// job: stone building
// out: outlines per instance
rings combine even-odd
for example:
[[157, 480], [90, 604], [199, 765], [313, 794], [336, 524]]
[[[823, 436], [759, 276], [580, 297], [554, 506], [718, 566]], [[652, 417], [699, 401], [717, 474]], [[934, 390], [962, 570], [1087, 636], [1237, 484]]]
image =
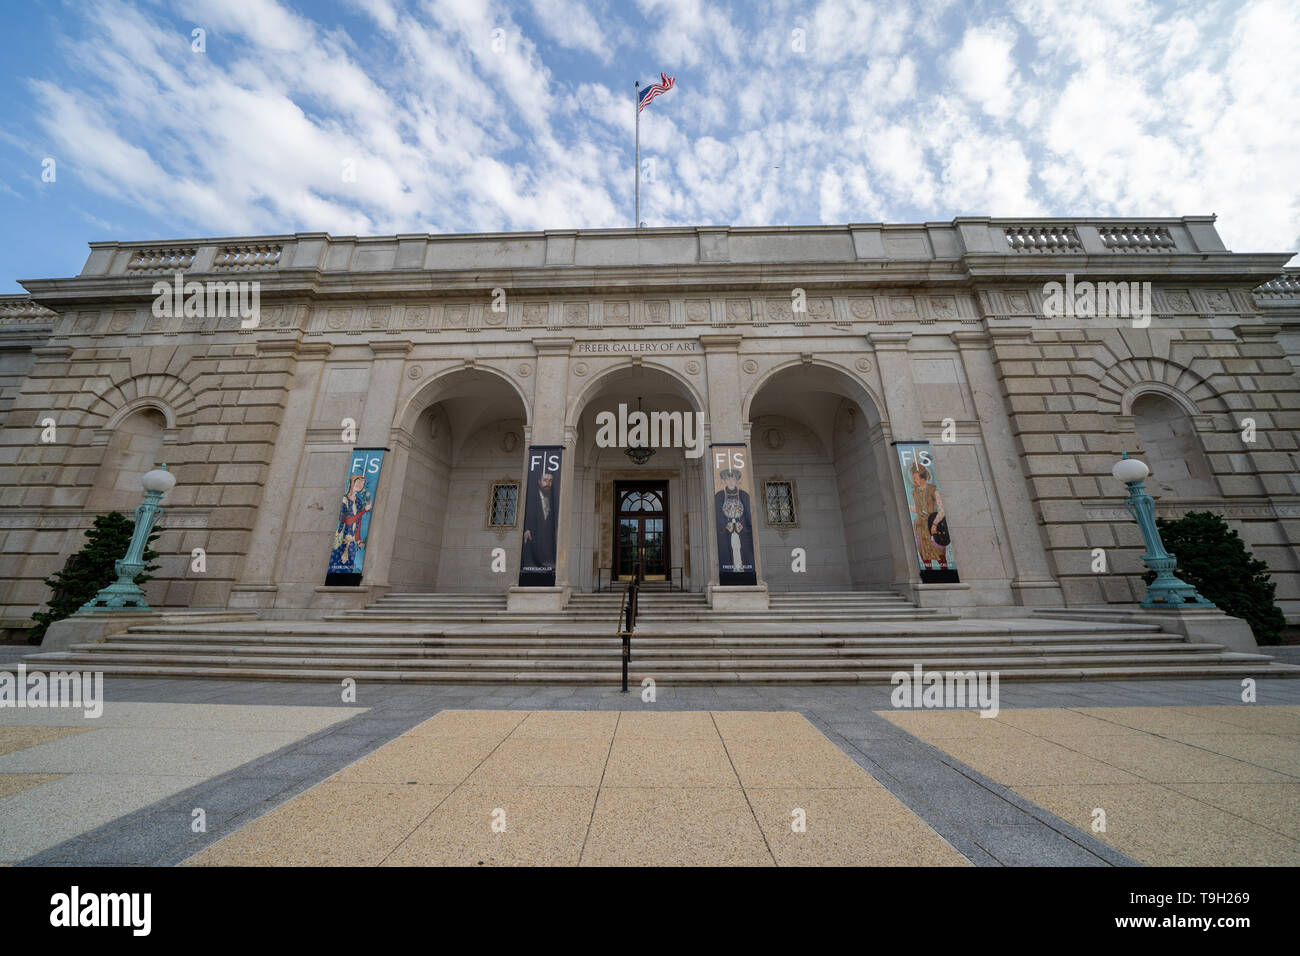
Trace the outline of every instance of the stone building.
[[[146, 593], [158, 609], [251, 609], [268, 618], [314, 617], [369, 604], [389, 592], [508, 594], [510, 608], [562, 608], [570, 598], [636, 572], [702, 593], [713, 607], [763, 607], [777, 592], [891, 590], [916, 604], [986, 616], [1014, 608], [1130, 604], [1142, 596], [1140, 538], [1110, 468], [1123, 449], [1148, 461], [1160, 515], [1207, 509], [1223, 513], [1273, 572], [1288, 619], [1300, 617], [1300, 271], [1283, 269], [1291, 255], [1228, 252], [1208, 216], [1152, 220], [959, 218], [947, 223], [745, 228], [713, 227], [371, 237], [307, 234], [162, 242], [95, 242], [79, 276], [23, 281], [30, 295], [0, 297], [0, 600], [5, 628], [23, 628], [49, 594], [42, 580], [61, 566], [97, 513], [136, 507], [141, 473], [163, 460], [178, 480], [164, 502], [161, 569]], [[600, 414], [620, 407], [701, 415], [704, 445], [742, 451], [753, 514], [754, 585], [721, 582], [714, 452], [659, 446], [648, 457], [597, 441]], [[519, 587], [531, 449], [560, 447], [554, 587]], [[370, 503], [360, 583], [325, 584], [357, 448], [386, 448]], [[919, 560], [902, 443], [927, 442], [949, 535], [946, 576]], [[256, 316], [211, 314], [212, 296], [171, 310], [165, 287], [181, 283], [255, 283]], [[1120, 312], [1078, 292], [1090, 284], [1128, 303]]]

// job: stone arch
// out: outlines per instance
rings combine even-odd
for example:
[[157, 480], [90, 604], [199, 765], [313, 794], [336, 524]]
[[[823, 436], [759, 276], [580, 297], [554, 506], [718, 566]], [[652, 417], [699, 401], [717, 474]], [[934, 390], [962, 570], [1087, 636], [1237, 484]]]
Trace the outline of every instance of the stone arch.
[[517, 383], [495, 368], [463, 366], [446, 370], [416, 388], [400, 406], [391, 426], [393, 453], [390, 493], [396, 506], [388, 580], [394, 590], [415, 592], [504, 590], [514, 581], [513, 575], [488, 573], [492, 549], [503, 546], [508, 554], [517, 555], [521, 520], [509, 528], [492, 528], [488, 522], [488, 506], [494, 481], [520, 481], [527, 448], [525, 436], [531, 408]]
[[[764, 579], [771, 590], [837, 590], [887, 588], [907, 578], [908, 562], [903, 550], [890, 457], [879, 397], [855, 375], [831, 362], [792, 360], [772, 369], [752, 383], [742, 405], [754, 467], [755, 495], [760, 505], [754, 522]], [[765, 481], [789, 481], [796, 506], [797, 530], [768, 520]], [[789, 556], [793, 546], [806, 546], [807, 571], [794, 572]], [[789, 430], [781, 443], [769, 440], [769, 429]]]
[[685, 376], [669, 365], [650, 361], [629, 361], [605, 369], [592, 376], [569, 400], [565, 415], [565, 430], [575, 429], [586, 407], [594, 396], [609, 384], [609, 378], [636, 368], [661, 373], [676, 386], [678, 394], [693, 406], [694, 410], [704, 413], [707, 421], [708, 417], [707, 400]]
[[85, 412], [84, 424], [90, 428], [112, 429], [140, 407], [149, 406], [156, 408], [164, 415], [169, 429], [188, 425], [200, 403], [187, 382], [174, 375], [164, 373], [133, 375], [118, 382], [101, 382], [101, 387], [95, 391], [95, 399]]
[[1153, 494], [1185, 498], [1217, 497], [1220, 493], [1219, 485], [1192, 418], [1196, 408], [1184, 399], [1180, 401], [1178, 393], [1170, 394], [1168, 389], [1148, 388], [1134, 395], [1127, 403], [1140, 446], [1139, 452], [1151, 469], [1150, 488]]
[[836, 393], [858, 404], [870, 419], [870, 424], [875, 425], [884, 420], [882, 412], [884, 402], [869, 385], [848, 370], [834, 363], [818, 359], [807, 362], [800, 359], [794, 359], [775, 366], [755, 379], [750, 385], [742, 405], [742, 420], [749, 422], [754, 398], [777, 376], [789, 373], [791, 369], [806, 368], [810, 378], [821, 372], [831, 373], [823, 379], [823, 384], [835, 386], [823, 390]]
[[524, 426], [531, 425], [532, 411], [530, 398], [511, 377], [498, 369], [487, 366], [476, 365], [471, 367], [461, 366], [445, 369], [419, 385], [404, 401], [399, 401], [399, 407], [392, 423], [392, 429], [409, 435], [414, 434], [418, 420], [429, 408], [450, 397], [467, 384], [482, 381], [489, 378], [507, 386], [519, 401], [524, 411]]
[[131, 401], [115, 411], [104, 425], [105, 430], [112, 431], [128, 417], [143, 408], [150, 408], [159, 412], [163, 416], [167, 430], [177, 428], [177, 419], [175, 411], [167, 402], [152, 396], [145, 396]]
[[155, 401], [138, 399], [120, 414], [114, 415], [112, 428], [103, 430], [106, 436], [104, 452], [88, 493], [87, 510], [94, 512], [121, 511], [130, 513], [140, 502], [142, 490], [140, 480], [144, 473], [156, 467], [163, 460], [163, 446], [168, 426], [167, 414]]
[[1192, 399], [1177, 389], [1158, 381], [1142, 381], [1134, 384], [1125, 390], [1121, 399], [1121, 412], [1125, 415], [1131, 415], [1134, 403], [1143, 396], [1153, 394], [1161, 395], [1174, 403], [1190, 416], [1200, 415], [1201, 411]]
[[1215, 389], [1200, 375], [1186, 367], [1167, 359], [1154, 357], [1124, 359], [1109, 367], [1097, 381], [1098, 411], [1103, 414], [1126, 415], [1133, 399], [1144, 390], [1159, 390], [1171, 398], [1175, 393], [1181, 397], [1173, 399], [1187, 408], [1199, 409], [1188, 414], [1228, 411], [1227, 405]]
[[601, 447], [597, 442], [596, 416], [602, 411], [614, 411], [618, 403], [624, 402], [635, 412], [638, 395], [646, 398], [645, 412], [682, 413], [683, 435], [689, 416], [692, 423], [690, 438], [703, 444], [708, 406], [705, 398], [677, 369], [655, 361], [625, 361], [592, 374], [569, 399], [565, 420], [572, 499], [569, 532], [563, 532], [568, 550], [567, 572], [571, 583], [582, 589], [598, 585], [604, 573], [613, 571], [616, 540], [621, 523], [615, 519], [617, 483], [641, 480], [665, 484], [668, 497], [665, 552], [670, 568], [680, 568], [683, 582], [692, 590], [700, 589], [708, 579], [708, 561], [704, 536], [706, 479], [703, 453], [689, 458], [685, 448], [663, 446], [646, 462], [634, 465], [622, 447]]

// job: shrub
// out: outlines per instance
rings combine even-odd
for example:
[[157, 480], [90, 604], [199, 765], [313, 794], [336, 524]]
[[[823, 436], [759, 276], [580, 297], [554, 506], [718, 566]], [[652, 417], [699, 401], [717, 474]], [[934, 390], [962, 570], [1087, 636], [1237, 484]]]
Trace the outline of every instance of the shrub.
[[[75, 613], [101, 589], [116, 580], [115, 562], [125, 555], [134, 530], [134, 521], [121, 513], [112, 512], [96, 517], [92, 528], [86, 531], [87, 542], [80, 551], [70, 555], [62, 569], [44, 582], [53, 592], [48, 602], [49, 610], [33, 614], [33, 625], [28, 632], [27, 639], [29, 644], [40, 644], [49, 626]], [[148, 563], [159, 555], [147, 545], [158, 537], [156, 529], [150, 536], [144, 552], [145, 569], [133, 579], [139, 586], [152, 579], [150, 572], [159, 567]]]
[[[1195, 587], [1202, 595], [1228, 614], [1242, 618], [1248, 622], [1258, 644], [1279, 644], [1286, 620], [1274, 600], [1276, 584], [1270, 581], [1266, 562], [1254, 558], [1236, 531], [1230, 528], [1221, 516], [1208, 512], [1191, 512], [1178, 519], [1156, 519], [1165, 546], [1177, 559], [1176, 576]], [[1149, 585], [1156, 575], [1149, 570], [1142, 577]]]

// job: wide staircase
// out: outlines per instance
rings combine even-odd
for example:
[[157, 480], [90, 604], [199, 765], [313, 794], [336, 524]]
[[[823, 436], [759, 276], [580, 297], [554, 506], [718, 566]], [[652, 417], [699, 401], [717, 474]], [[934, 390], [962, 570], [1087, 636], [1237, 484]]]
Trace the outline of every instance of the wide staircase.
[[[924, 670], [997, 671], [1000, 679], [1140, 679], [1151, 678], [1300, 676], [1300, 667], [1276, 663], [1266, 655], [1235, 653], [1220, 645], [1190, 643], [1153, 625], [1035, 617], [984, 619], [917, 607], [890, 591], [776, 593], [767, 611], [712, 610], [703, 594], [642, 590], [631, 648], [630, 678], [637, 683], [648, 676], [660, 684], [882, 682], [919, 664]], [[617, 634], [623, 592], [575, 594], [562, 612], [508, 612], [504, 595], [391, 593], [369, 607], [316, 620], [258, 620], [251, 614], [229, 614], [226, 620], [187, 623], [183, 614], [163, 615], [158, 624], [136, 626], [101, 643], [74, 645], [66, 651], [28, 655], [28, 667], [93, 669], [111, 675], [163, 677], [497, 683], [613, 684], [621, 672], [621, 642]]]

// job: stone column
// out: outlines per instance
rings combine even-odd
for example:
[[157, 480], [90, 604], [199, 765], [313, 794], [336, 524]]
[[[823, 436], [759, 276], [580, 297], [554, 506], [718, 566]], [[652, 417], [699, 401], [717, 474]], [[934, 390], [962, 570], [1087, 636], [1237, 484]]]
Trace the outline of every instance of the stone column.
[[[908, 350], [912, 333], [907, 331], [871, 332], [866, 338], [874, 348], [882, 386], [886, 416], [893, 441], [921, 441], [926, 437], [918, 394], [911, 372]], [[943, 606], [966, 605], [972, 603], [971, 589], [967, 583], [922, 584], [915, 552], [916, 546], [908, 513], [907, 495], [894, 446], [886, 446], [889, 459], [890, 486], [893, 490], [893, 506], [900, 518], [900, 532], [908, 569], [907, 582], [897, 582], [910, 590], [912, 599], [922, 606]]]
[[[738, 334], [702, 334], [699, 338], [705, 354], [710, 443], [744, 444], [748, 465], [752, 470], [752, 458], [748, 444], [747, 426], [742, 413], [744, 390], [742, 384], [738, 351], [742, 336]], [[715, 498], [711, 452], [706, 450], [702, 479], [703, 519], [697, 533], [704, 535], [709, 564], [708, 575], [708, 592], [711, 605], [716, 608], [768, 608], [768, 591], [762, 576], [759, 540], [756, 529], [752, 532], [756, 581], [756, 586], [721, 586], [719, 582], [717, 538], [715, 523]], [[758, 490], [752, 482], [751, 508], [761, 507]]]
[[991, 472], [992, 496], [1001, 512], [1008, 547], [1005, 552], [1013, 567], [1012, 589], [1020, 605], [1063, 606], [1063, 590], [1053, 576], [1030, 500], [1030, 490], [1020, 466], [1020, 454], [1013, 435], [989, 347], [991, 340], [985, 331], [957, 331], [949, 335], [959, 348], [979, 421]]
[[405, 449], [391, 444], [391, 434], [395, 419], [405, 359], [413, 344], [408, 340], [382, 341], [368, 343], [374, 357], [356, 442], [357, 447], [387, 447], [392, 450], [385, 457], [376, 491], [376, 507], [369, 527], [363, 585], [374, 597], [389, 587], [388, 579], [400, 508], [401, 481], [405, 468]]
[[574, 429], [566, 428], [565, 419], [567, 408], [569, 373], [569, 356], [573, 343], [572, 338], [551, 338], [533, 342], [537, 352], [531, 433], [524, 449], [525, 473], [521, 491], [520, 522], [525, 519], [527, 503], [527, 457], [531, 446], [563, 446], [564, 450], [561, 466], [557, 527], [556, 583], [554, 588], [512, 586], [508, 592], [508, 608], [512, 610], [561, 610], [564, 606], [571, 588], [568, 578], [571, 566], [568, 554], [572, 541], [574, 462], [576, 439]]
[[326, 342], [305, 344], [293, 339], [258, 343], [258, 356], [281, 356], [296, 359], [280, 423], [238, 582], [231, 589], [229, 607], [265, 609], [274, 606], [277, 584], [273, 579], [281, 543], [287, 536], [288, 512], [305, 446], [304, 442], [311, 419], [326, 361], [333, 347]]

